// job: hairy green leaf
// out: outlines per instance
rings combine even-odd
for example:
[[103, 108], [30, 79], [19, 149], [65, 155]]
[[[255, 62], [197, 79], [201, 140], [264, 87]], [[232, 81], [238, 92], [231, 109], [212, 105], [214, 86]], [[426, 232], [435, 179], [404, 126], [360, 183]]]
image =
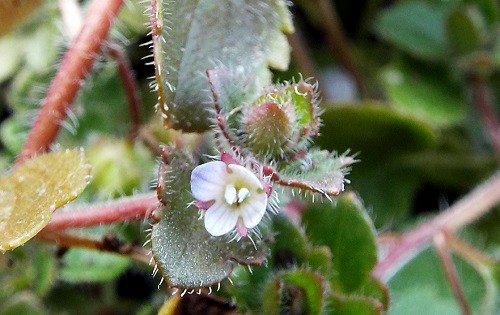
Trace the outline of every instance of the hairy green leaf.
[[306, 232], [314, 243], [326, 245], [332, 250], [333, 259], [333, 268], [337, 273], [340, 286], [345, 292], [351, 292], [357, 289], [368, 279], [369, 275], [377, 260], [377, 252], [375, 240], [375, 229], [360, 201], [352, 192], [335, 199], [333, 203], [312, 204], [308, 207], [303, 215], [302, 222], [306, 228]]
[[280, 171], [280, 175], [285, 182], [289, 182], [289, 187], [300, 187], [300, 192], [311, 191], [331, 196], [336, 196], [344, 190], [345, 175], [349, 170], [348, 166], [354, 162], [352, 158], [346, 155], [337, 156], [337, 153], [331, 153], [325, 150], [311, 149], [306, 156], [287, 165], [284, 169]]
[[181, 288], [209, 287], [220, 282], [229, 276], [237, 262], [245, 265], [256, 264], [261, 264], [267, 256], [268, 252], [267, 248], [262, 241], [256, 239], [255, 246], [247, 237], [238, 242], [229, 240], [227, 236], [213, 237], [206, 230], [203, 223], [198, 216], [198, 209], [192, 204], [194, 200], [190, 193], [190, 174], [195, 166], [191, 157], [179, 150], [172, 150], [167, 158], [168, 164], [163, 164], [160, 173], [159, 184], [161, 188], [161, 199], [164, 205], [159, 208], [161, 218], [159, 222], [153, 226], [151, 238], [153, 255], [158, 267], [163, 274], [169, 285]]
[[208, 83], [205, 72], [210, 69], [221, 67], [232, 69], [243, 68], [245, 73], [253, 73], [257, 76], [260, 87], [270, 83], [270, 74], [268, 66], [283, 70], [287, 68], [289, 57], [289, 48], [282, 32], [291, 30], [290, 16], [283, 0], [233, 0], [229, 1], [191, 0], [173, 1], [154, 1], [152, 7], [154, 16], [152, 26], [157, 85], [159, 96], [159, 105], [164, 115], [164, 122], [168, 126], [187, 131], [204, 131], [210, 127], [209, 114], [212, 107]]
[[377, 301], [373, 299], [368, 297], [358, 296], [349, 296], [337, 295], [335, 294], [329, 298], [330, 305], [329, 306], [331, 310], [332, 314], [349, 315], [378, 315], [382, 314], [383, 308], [381, 304]]

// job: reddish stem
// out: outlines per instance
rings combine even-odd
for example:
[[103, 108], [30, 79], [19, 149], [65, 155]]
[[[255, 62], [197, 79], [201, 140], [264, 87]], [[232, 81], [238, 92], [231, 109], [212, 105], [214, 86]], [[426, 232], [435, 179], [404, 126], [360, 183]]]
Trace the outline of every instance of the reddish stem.
[[81, 206], [75, 206], [71, 212], [67, 211], [61, 211], [54, 213], [53, 218], [43, 230], [43, 232], [59, 231], [65, 229], [87, 227], [103, 224], [109, 224], [131, 220], [139, 220], [149, 216], [149, 214], [158, 206], [158, 199], [156, 193], [148, 193], [135, 196], [122, 198], [118, 200], [100, 204], [96, 204]]
[[378, 263], [373, 272], [373, 276], [386, 281], [406, 262], [419, 252], [429, 245], [435, 235], [445, 230], [451, 233], [472, 222], [478, 218], [500, 202], [500, 172], [497, 172], [485, 183], [474, 190], [457, 202], [451, 207], [437, 216], [425, 222], [403, 235], [397, 245], [392, 248], [387, 256]]
[[496, 153], [498, 158], [500, 158], [500, 124], [497, 117], [489, 94], [483, 78], [477, 77], [472, 77], [470, 80], [470, 85], [471, 87], [473, 100], [476, 107], [479, 112], [491, 139], [492, 145]]
[[113, 42], [109, 42], [106, 47], [108, 53], [117, 63], [119, 72], [127, 98], [130, 112], [132, 126], [130, 138], [134, 138], [138, 135], [140, 126], [140, 109], [142, 106], [138, 92], [138, 86], [131, 64], [122, 47]]
[[453, 293], [462, 311], [462, 314], [467, 315], [472, 314], [466, 298], [461, 284], [454, 264], [446, 243], [444, 232], [437, 234], [434, 238], [434, 242], [436, 246], [437, 251], [445, 272], [446, 277], [449, 283]]
[[15, 165], [19, 165], [25, 160], [41, 152], [47, 151], [54, 140], [61, 126], [61, 122], [66, 116], [68, 108], [75, 97], [83, 80], [90, 69], [105, 38], [106, 38], [114, 18], [122, 5], [123, 0], [111, 0], [105, 1], [93, 0], [88, 10], [83, 28], [63, 58], [62, 63], [50, 86], [37, 117], [29, 133]]

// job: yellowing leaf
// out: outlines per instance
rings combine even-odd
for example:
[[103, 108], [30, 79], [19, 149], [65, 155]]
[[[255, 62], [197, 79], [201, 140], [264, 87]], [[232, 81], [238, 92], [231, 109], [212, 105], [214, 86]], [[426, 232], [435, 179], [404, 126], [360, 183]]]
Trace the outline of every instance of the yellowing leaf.
[[50, 221], [53, 211], [76, 198], [88, 184], [90, 177], [90, 166], [86, 161], [83, 151], [78, 149], [55, 152], [39, 156], [27, 161], [11, 173], [0, 177], [0, 252], [15, 248], [23, 244], [34, 236]]
[[30, 1], [22, 0], [23, 1], [15, 0], [2, 0], [0, 4], [0, 21], [3, 21], [0, 24], [0, 36], [8, 32], [24, 20], [35, 10], [42, 4], [42, 0], [28, 0]]

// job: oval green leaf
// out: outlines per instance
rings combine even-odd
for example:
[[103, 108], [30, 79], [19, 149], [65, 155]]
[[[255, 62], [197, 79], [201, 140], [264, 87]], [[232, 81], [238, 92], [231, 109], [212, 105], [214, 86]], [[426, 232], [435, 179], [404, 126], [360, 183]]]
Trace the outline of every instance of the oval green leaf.
[[157, 209], [160, 214], [160, 221], [153, 226], [151, 236], [152, 250], [157, 266], [164, 276], [169, 285], [180, 288], [191, 288], [208, 287], [218, 283], [228, 277], [237, 263], [248, 265], [252, 264], [257, 265], [261, 264], [267, 256], [269, 250], [261, 240], [255, 240], [255, 245], [247, 238], [238, 241], [231, 241], [227, 236], [213, 237], [206, 230], [202, 220], [199, 220], [198, 210], [193, 204], [194, 199], [190, 192], [190, 175], [195, 165], [191, 157], [177, 149], [169, 151], [168, 164], [163, 163], [160, 169], [159, 183], [162, 201], [164, 205]]
[[336, 199], [331, 203], [313, 204], [308, 207], [303, 215], [302, 222], [306, 228], [306, 232], [312, 241], [316, 243], [328, 246], [332, 252], [333, 258], [333, 269], [337, 272], [339, 284], [343, 291], [347, 292], [351, 292], [357, 289], [368, 279], [369, 275], [377, 260], [377, 253], [375, 231], [373, 224], [367, 214], [360, 201], [354, 193], [347, 193]]

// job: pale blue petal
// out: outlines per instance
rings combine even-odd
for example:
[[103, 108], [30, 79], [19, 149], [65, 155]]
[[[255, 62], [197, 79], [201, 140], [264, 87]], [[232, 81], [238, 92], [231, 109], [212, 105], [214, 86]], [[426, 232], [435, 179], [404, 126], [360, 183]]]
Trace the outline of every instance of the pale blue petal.
[[223, 196], [227, 178], [226, 164], [220, 161], [213, 161], [198, 166], [192, 171], [191, 178], [191, 191], [195, 199], [202, 201], [207, 201], [214, 200]]

